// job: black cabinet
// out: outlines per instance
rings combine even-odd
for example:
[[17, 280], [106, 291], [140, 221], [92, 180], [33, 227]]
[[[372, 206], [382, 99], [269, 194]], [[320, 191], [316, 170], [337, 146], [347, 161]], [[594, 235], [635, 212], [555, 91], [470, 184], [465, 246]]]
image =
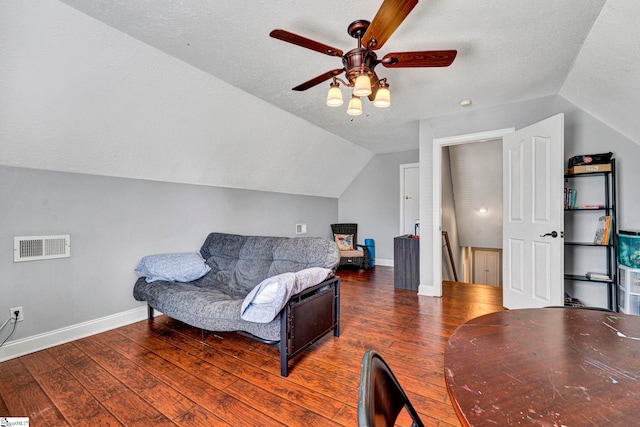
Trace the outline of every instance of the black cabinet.
[[[574, 197], [578, 200], [585, 200], [584, 191], [589, 192], [590, 183], [595, 184], [604, 191], [600, 195], [589, 194], [588, 197], [595, 198], [599, 202], [586, 205], [568, 200], [565, 204], [565, 231], [572, 230], [565, 234], [565, 280], [574, 281], [587, 281], [601, 284], [607, 287], [607, 304], [609, 309], [615, 310], [617, 306], [616, 277], [617, 272], [616, 255], [617, 224], [616, 211], [616, 183], [615, 160], [612, 158], [610, 170], [577, 174], [565, 174], [565, 189], [576, 191], [573, 186], [582, 184], [581, 188]], [[576, 248], [584, 248], [588, 251], [599, 251], [604, 268], [595, 268], [584, 271], [566, 271], [568, 266], [568, 254], [573, 259], [578, 257]], [[610, 218], [608, 241], [603, 244], [594, 242], [598, 220], [602, 216]], [[607, 278], [594, 280], [587, 276], [588, 271], [604, 273]], [[589, 229], [579, 231], [580, 227]]]
[[412, 235], [402, 235], [394, 238], [394, 286], [397, 288], [418, 290], [420, 281], [420, 271], [419, 264], [420, 260], [419, 253], [419, 239], [410, 237]]

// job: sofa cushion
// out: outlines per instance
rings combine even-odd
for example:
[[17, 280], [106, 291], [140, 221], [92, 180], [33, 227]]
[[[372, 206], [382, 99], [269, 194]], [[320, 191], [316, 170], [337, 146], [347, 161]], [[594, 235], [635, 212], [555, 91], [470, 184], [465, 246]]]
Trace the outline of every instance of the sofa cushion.
[[269, 277], [288, 272], [294, 272], [311, 267], [319, 267], [331, 269], [335, 269], [339, 262], [339, 254], [335, 243], [326, 238], [312, 237], [289, 238], [281, 237], [245, 236], [221, 233], [210, 233], [199, 252], [206, 259], [211, 271], [203, 278], [202, 286], [212, 286], [225, 285], [237, 292], [247, 294], [258, 284]]
[[134, 297], [140, 301], [147, 301], [150, 306], [172, 318], [179, 320], [195, 327], [211, 331], [244, 331], [263, 339], [276, 341], [280, 339], [280, 323], [278, 319], [268, 323], [247, 322], [241, 318], [241, 307], [244, 296], [229, 294], [227, 287], [217, 288], [207, 288], [197, 287], [196, 282], [186, 283], [172, 283], [164, 281], [156, 281], [148, 284], [143, 278], [139, 278], [134, 287]]
[[135, 270], [140, 276], [145, 277], [147, 282], [162, 280], [173, 282], [189, 282], [201, 278], [211, 269], [199, 253], [175, 253], [171, 254], [161, 254], [146, 256], [141, 259]]
[[340, 251], [340, 254], [341, 258], [347, 258], [364, 257], [364, 252], [360, 250], [352, 250], [348, 251]]

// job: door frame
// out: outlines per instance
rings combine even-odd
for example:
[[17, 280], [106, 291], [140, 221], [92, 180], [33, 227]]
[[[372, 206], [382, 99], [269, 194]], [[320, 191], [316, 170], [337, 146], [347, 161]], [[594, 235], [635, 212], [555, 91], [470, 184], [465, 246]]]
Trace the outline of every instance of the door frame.
[[442, 242], [440, 237], [442, 229], [441, 207], [442, 181], [441, 175], [442, 173], [442, 148], [449, 146], [500, 139], [509, 134], [515, 132], [515, 127], [480, 132], [439, 138], [434, 138], [433, 143], [432, 168], [433, 196], [433, 225], [432, 234], [434, 237], [432, 244], [433, 258], [432, 273], [433, 287], [433, 296], [442, 297]]
[[[404, 203], [404, 196], [405, 174], [405, 170], [411, 168], [416, 168], [419, 170], [420, 163], [410, 163], [408, 164], [401, 164], [400, 167], [400, 222], [399, 235], [403, 235], [405, 230], [404, 217], [405, 212]], [[418, 176], [418, 187], [420, 184]], [[419, 191], [418, 194], [419, 197]]]

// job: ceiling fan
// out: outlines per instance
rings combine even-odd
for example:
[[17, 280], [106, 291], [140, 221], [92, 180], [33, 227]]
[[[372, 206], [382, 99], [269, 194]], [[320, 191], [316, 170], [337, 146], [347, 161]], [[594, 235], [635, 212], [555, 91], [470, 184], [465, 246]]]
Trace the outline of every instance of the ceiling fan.
[[[328, 55], [342, 58], [343, 68], [331, 70], [293, 88], [296, 91], [304, 91], [332, 78], [326, 105], [335, 106], [342, 105], [342, 97], [338, 82], [342, 82], [345, 86], [355, 88], [347, 112], [353, 115], [362, 114], [360, 96], [367, 96], [377, 107], [386, 107], [390, 105], [390, 93], [386, 78], [379, 79], [374, 68], [379, 64], [387, 68], [418, 67], [447, 67], [453, 62], [457, 54], [457, 50], [418, 51], [389, 53], [378, 59], [375, 51], [381, 48], [418, 3], [418, 0], [384, 0], [372, 22], [357, 19], [348, 26], [348, 33], [358, 40], [358, 46], [347, 52], [281, 29], [272, 30], [271, 37], [309, 49]], [[344, 71], [347, 81], [337, 78]]]

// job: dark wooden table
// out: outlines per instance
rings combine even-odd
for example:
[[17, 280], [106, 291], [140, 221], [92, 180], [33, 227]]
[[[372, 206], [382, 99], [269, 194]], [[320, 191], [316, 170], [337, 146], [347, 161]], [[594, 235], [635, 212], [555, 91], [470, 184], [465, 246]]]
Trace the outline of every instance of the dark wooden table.
[[553, 426], [640, 426], [640, 317], [592, 310], [561, 308], [546, 308], [502, 311], [475, 318], [460, 326], [451, 336], [446, 346], [444, 363], [447, 390], [462, 426], [495, 426], [518, 425]]

